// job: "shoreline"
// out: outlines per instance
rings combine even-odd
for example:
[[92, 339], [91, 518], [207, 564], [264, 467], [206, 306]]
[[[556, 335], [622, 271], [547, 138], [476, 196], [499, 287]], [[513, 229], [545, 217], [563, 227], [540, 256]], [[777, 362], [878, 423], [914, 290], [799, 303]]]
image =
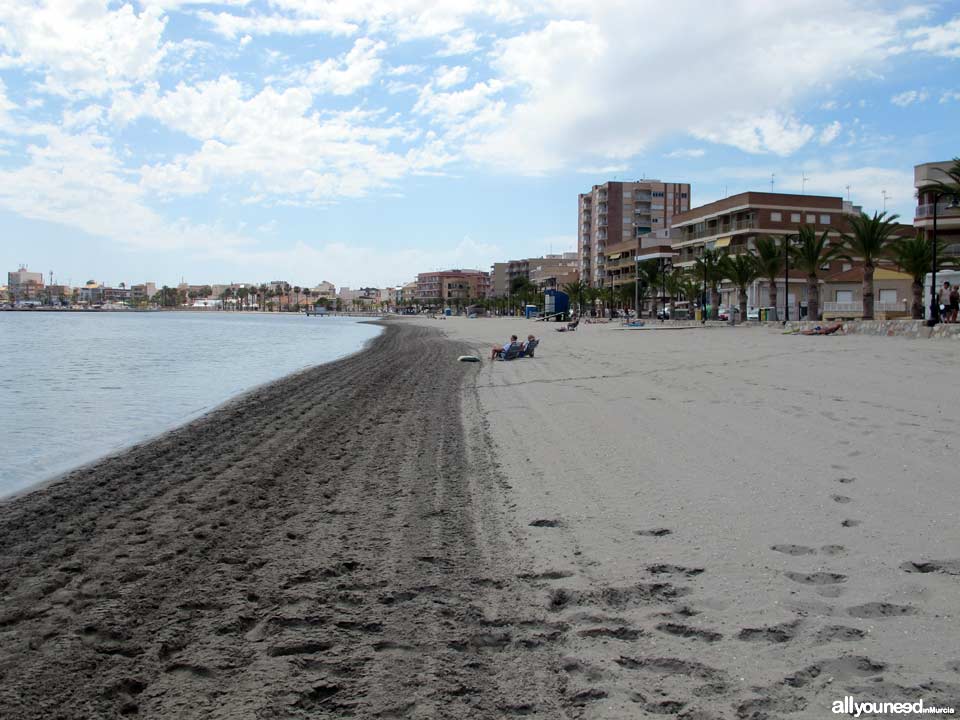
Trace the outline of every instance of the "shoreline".
[[390, 716], [416, 707], [422, 716], [497, 719], [520, 707], [541, 707], [551, 718], [564, 715], [557, 658], [549, 637], [555, 630], [537, 590], [522, 580], [527, 562], [514, 537], [505, 483], [481, 434], [483, 418], [461, 416], [463, 383], [477, 368], [455, 361], [465, 346], [447, 341], [434, 329], [390, 322], [367, 351], [270, 384], [194, 423], [0, 506], [0, 716], [19, 720], [69, 711], [79, 717], [193, 718]]
[[[272, 384], [293, 378], [298, 375], [351, 357], [369, 349], [372, 344], [384, 331], [365, 341], [357, 350], [332, 360], [299, 368], [277, 378], [259, 383], [228, 397], [210, 407], [200, 409], [174, 421], [153, 435], [120, 446], [89, 459], [61, 470], [56, 470], [48, 477], [9, 493], [0, 492], [0, 505], [66, 479], [76, 472], [88, 470], [102, 462], [119, 456], [160, 439], [169, 434], [188, 429], [190, 425], [203, 420], [209, 415], [227, 408], [233, 403], [242, 401], [247, 396]], [[384, 329], [386, 324], [380, 321], [358, 320], [359, 323], [379, 326]]]

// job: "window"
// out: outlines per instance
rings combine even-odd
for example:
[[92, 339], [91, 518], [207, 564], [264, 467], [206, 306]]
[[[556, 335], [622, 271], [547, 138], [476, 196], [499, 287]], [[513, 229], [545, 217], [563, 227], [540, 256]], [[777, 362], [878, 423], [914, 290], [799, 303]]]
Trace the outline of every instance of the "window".
[[836, 290], [836, 302], [841, 303], [853, 303], [853, 291], [845, 290]]
[[687, 194], [686, 192], [682, 192], [681, 194], [681, 198], [687, 198]]
[[820, 270], [826, 271], [830, 271], [830, 264], [831, 263], [827, 262], [822, 264], [821, 263]]
[[893, 304], [897, 303], [897, 291], [894, 289], [879, 289], [879, 303], [889, 303]]
[[625, 225], [631, 225], [633, 221], [631, 217], [627, 216], [626, 215], [623, 219], [624, 226]]
[[792, 213], [791, 216], [791, 222], [794, 223], [799, 223], [801, 219], [801, 215], [798, 213]]
[[778, 212], [771, 212], [770, 216], [770, 220], [773, 222], [781, 222], [782, 220], [782, 213]]
[[824, 215], [820, 215], [820, 223], [825, 225], [829, 225], [830, 223], [830, 215], [828, 215], [822, 214]]
[[852, 264], [850, 263], [844, 262], [841, 267], [841, 272], [846, 272], [852, 269]]
[[816, 220], [816, 216], [813, 214], [807, 214], [806, 217], [806, 223], [809, 224], [815, 224]]
[[650, 194], [654, 197], [664, 197], [664, 192], [660, 191], [655, 191]]

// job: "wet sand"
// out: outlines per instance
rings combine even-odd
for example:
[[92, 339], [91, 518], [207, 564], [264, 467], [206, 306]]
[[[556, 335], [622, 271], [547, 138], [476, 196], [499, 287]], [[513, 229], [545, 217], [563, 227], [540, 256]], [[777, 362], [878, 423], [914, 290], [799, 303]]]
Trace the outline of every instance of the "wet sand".
[[[0, 718], [511, 718], [826, 718], [835, 699], [916, 701], [960, 707], [960, 546], [954, 412], [960, 412], [960, 392], [942, 369], [958, 367], [960, 346], [949, 342], [861, 337], [787, 337], [758, 329], [701, 329], [656, 333], [585, 325], [569, 335], [524, 320], [395, 320], [365, 353], [269, 385], [201, 420], [0, 507]], [[505, 363], [459, 364], [455, 356], [474, 350], [482, 356], [511, 333], [542, 335], [536, 358]]]
[[550, 647], [558, 628], [525, 581], [523, 556], [515, 542], [505, 482], [492, 462], [482, 419], [461, 393], [463, 378], [478, 369], [454, 360], [464, 350], [429, 328], [390, 325], [366, 352], [268, 385], [195, 423], [0, 505], [0, 705], [1, 718], [93, 718], [500, 717], [534, 708], [562, 717], [562, 678]]

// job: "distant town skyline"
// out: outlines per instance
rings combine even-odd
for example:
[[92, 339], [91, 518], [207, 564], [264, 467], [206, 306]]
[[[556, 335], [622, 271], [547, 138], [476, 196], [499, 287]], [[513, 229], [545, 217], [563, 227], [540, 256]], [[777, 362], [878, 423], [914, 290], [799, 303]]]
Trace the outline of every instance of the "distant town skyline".
[[719, 5], [592, 2], [359, 2], [132, 0], [0, 2], [0, 261], [6, 269], [21, 265], [76, 286], [88, 281], [167, 284], [287, 281], [299, 285], [390, 286], [410, 282], [419, 272], [453, 268], [489, 269], [494, 262], [577, 250], [577, 196], [596, 183], [647, 178], [691, 185], [691, 207], [745, 191], [802, 192], [848, 198], [869, 212], [886, 208], [913, 222], [913, 165], [960, 155], [955, 119], [960, 109], [960, 13], [950, 3], [796, 0], [778, 3], [744, 0]]

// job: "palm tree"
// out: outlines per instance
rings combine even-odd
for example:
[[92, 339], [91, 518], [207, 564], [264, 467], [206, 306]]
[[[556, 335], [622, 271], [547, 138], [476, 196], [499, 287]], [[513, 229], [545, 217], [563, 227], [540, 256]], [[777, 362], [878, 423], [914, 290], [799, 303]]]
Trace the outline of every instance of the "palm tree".
[[798, 244], [790, 248], [790, 254], [796, 268], [807, 274], [807, 297], [808, 317], [813, 320], [819, 320], [819, 280], [818, 276], [821, 266], [843, 256], [843, 246], [830, 243], [828, 236], [829, 230], [825, 230], [818, 239], [814, 226], [808, 225], [803, 225], [798, 228]]
[[757, 267], [758, 277], [763, 277], [767, 280], [769, 293], [768, 302], [768, 307], [777, 308], [777, 277], [784, 266], [784, 257], [782, 247], [772, 236], [760, 236], [755, 243], [755, 260]]
[[849, 252], [845, 257], [849, 259], [857, 258], [863, 262], [863, 284], [862, 288], [863, 304], [863, 319], [872, 320], [874, 316], [874, 272], [877, 262], [885, 253], [889, 245], [893, 240], [893, 234], [896, 230], [897, 213], [887, 216], [886, 212], [874, 213], [873, 218], [862, 212], [847, 219], [852, 229], [852, 234], [842, 236], [843, 242]]
[[578, 315], [582, 315], [582, 311], [584, 298], [584, 293], [588, 286], [581, 280], [577, 280], [577, 281], [564, 284], [563, 291], [572, 299], [576, 298]]
[[[697, 273], [699, 277], [708, 288], [710, 295], [710, 303], [712, 310], [712, 314], [716, 314], [719, 303], [717, 284], [722, 278], [722, 274], [720, 271], [722, 258], [724, 254], [720, 251], [716, 249], [705, 249], [699, 258], [696, 259]], [[703, 318], [707, 319], [705, 314]]]
[[721, 260], [721, 273], [734, 284], [738, 291], [738, 301], [741, 321], [746, 319], [747, 313], [747, 288], [758, 276], [758, 268], [756, 258], [749, 254], [739, 254], [735, 255], [725, 255]]
[[[923, 294], [923, 287], [927, 273], [931, 271], [933, 260], [932, 246], [925, 238], [921, 230], [913, 237], [895, 239], [888, 247], [888, 254], [902, 272], [909, 274], [912, 278], [912, 288], [913, 300], [911, 314], [913, 319], [923, 319], [924, 315]], [[937, 267], [938, 271], [949, 265], [949, 261], [938, 258]]]

